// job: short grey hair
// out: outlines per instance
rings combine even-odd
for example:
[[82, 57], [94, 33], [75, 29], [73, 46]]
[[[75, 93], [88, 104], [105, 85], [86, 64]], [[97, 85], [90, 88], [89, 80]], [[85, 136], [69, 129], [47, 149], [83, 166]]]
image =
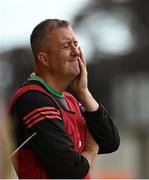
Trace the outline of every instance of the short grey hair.
[[54, 29], [60, 28], [63, 27], [67, 27], [71, 24], [69, 22], [65, 20], [55, 19], [47, 19], [41, 22], [36, 26], [35, 27], [32, 32], [30, 38], [31, 47], [34, 55], [35, 57], [36, 52], [40, 46], [43, 39], [44, 40], [45, 40], [48, 32], [53, 30]]

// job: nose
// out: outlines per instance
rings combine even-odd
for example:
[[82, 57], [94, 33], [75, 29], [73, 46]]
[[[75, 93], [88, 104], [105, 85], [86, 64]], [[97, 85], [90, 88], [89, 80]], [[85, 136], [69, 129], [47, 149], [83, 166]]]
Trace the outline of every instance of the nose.
[[74, 56], [79, 56], [80, 55], [80, 51], [79, 51], [78, 47], [77, 47], [73, 45], [71, 47], [71, 55]]

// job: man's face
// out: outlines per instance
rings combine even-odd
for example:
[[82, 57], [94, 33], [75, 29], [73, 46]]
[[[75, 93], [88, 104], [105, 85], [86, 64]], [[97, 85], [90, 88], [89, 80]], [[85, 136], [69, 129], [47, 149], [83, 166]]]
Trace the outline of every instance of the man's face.
[[64, 78], [68, 78], [73, 79], [79, 75], [80, 73], [80, 69], [79, 65], [78, 60], [80, 57], [80, 53], [78, 49], [78, 43], [75, 34], [71, 28], [72, 27], [64, 27], [66, 28], [61, 28], [55, 29], [51, 32], [49, 32], [48, 39], [49, 37], [49, 41], [47, 47], [48, 47], [47, 50], [46, 54], [47, 54], [49, 66], [49, 72], [53, 75], [57, 77]]

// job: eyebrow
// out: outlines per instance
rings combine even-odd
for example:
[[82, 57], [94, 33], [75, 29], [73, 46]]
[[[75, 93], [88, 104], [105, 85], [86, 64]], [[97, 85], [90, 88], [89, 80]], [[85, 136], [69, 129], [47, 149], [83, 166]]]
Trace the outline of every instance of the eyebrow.
[[78, 43], [78, 41], [77, 40], [71, 41], [73, 40], [67, 40], [61, 43], [61, 45], [63, 45], [67, 43], [73, 42]]

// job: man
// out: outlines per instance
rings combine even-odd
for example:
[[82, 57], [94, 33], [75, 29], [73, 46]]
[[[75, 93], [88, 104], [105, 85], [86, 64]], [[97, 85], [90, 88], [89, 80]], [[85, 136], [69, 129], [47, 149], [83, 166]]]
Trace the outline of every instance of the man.
[[[77, 38], [70, 25], [67, 21], [55, 19], [47, 19], [36, 26], [31, 35], [31, 45], [35, 61], [35, 72], [31, 74], [27, 80], [15, 95], [10, 106], [10, 114], [12, 115], [14, 127], [14, 131], [17, 143], [17, 148], [12, 154], [12, 158], [17, 157], [17, 166], [16, 170], [19, 178], [73, 178], [90, 178], [89, 171], [93, 164], [98, 154], [105, 153], [109, 153], [117, 150], [119, 143], [119, 136], [116, 127], [104, 107], [94, 99], [88, 89], [87, 80], [87, 73], [85, 60], [81, 49], [78, 45]], [[78, 96], [79, 102], [71, 95], [64, 90], [70, 85]]]

